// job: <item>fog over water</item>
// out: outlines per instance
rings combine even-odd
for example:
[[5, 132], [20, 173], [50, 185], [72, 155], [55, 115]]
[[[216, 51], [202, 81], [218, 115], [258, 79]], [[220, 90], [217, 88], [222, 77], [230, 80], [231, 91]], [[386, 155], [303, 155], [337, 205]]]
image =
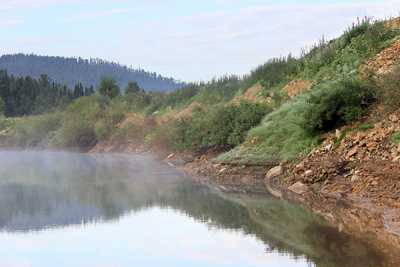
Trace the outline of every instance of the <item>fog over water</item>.
[[230, 266], [234, 267], [275, 266], [294, 267], [303, 266], [352, 267], [379, 266], [385, 259], [361, 241], [337, 232], [317, 216], [298, 207], [266, 195], [261, 196], [225, 194], [196, 183], [178, 171], [145, 155], [131, 155], [117, 154], [95, 155], [61, 152], [2, 151], [0, 157], [0, 266], [185, 266]]

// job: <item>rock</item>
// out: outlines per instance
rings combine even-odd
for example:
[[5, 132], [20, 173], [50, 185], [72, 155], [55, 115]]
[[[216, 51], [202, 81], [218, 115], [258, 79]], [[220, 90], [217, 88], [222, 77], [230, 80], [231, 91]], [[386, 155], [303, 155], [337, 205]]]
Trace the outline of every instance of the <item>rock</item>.
[[294, 184], [287, 189], [290, 190], [290, 191], [295, 193], [301, 195], [309, 191], [309, 187], [306, 185], [300, 182], [298, 182]]
[[218, 173], [221, 174], [227, 170], [227, 168], [223, 168], [219, 170]]
[[331, 151], [333, 147], [333, 144], [329, 144], [325, 146], [325, 150], [327, 151]]
[[169, 155], [168, 155], [167, 159], [170, 159], [174, 157], [176, 155], [173, 153]]
[[389, 119], [390, 121], [395, 123], [399, 121], [399, 118], [394, 114], [393, 114], [389, 116]]
[[303, 170], [305, 166], [303, 162], [301, 164], [300, 162], [297, 166], [296, 164], [296, 169], [299, 170]]
[[303, 174], [307, 177], [309, 177], [313, 175], [313, 171], [312, 170], [308, 170]]
[[347, 153], [347, 158], [350, 158], [354, 156], [358, 153], [358, 148], [356, 147], [352, 149]]
[[267, 178], [269, 179], [274, 178], [283, 174], [283, 170], [282, 166], [277, 166], [271, 169], [267, 172], [266, 177]]

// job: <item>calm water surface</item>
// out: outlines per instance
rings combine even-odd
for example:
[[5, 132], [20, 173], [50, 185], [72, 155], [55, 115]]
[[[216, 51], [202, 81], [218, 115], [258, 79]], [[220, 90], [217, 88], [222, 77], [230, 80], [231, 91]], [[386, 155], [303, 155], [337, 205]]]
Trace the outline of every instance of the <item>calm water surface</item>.
[[58, 152], [0, 152], [0, 266], [11, 267], [58, 267], [62, 266], [85, 267], [151, 267], [155, 266], [172, 267], [302, 267], [310, 266], [327, 267], [355, 267], [382, 266], [384, 258], [364, 243], [342, 234], [327, 225], [318, 217], [298, 207], [266, 196], [232, 195], [223, 194], [197, 184], [173, 169], [146, 156], [116, 155], [92, 155]]

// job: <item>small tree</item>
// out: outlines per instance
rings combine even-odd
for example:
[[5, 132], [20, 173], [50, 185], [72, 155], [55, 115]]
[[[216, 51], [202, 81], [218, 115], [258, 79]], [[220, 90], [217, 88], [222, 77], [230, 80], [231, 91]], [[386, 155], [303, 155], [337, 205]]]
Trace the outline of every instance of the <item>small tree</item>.
[[100, 85], [98, 90], [100, 94], [104, 96], [108, 96], [109, 98], [113, 98], [119, 95], [120, 93], [120, 89], [117, 83], [114, 79], [110, 78], [103, 78], [101, 81]]
[[131, 80], [128, 84], [126, 89], [125, 92], [126, 95], [131, 94], [136, 94], [142, 91], [142, 90], [139, 86], [137, 82], [132, 81]]

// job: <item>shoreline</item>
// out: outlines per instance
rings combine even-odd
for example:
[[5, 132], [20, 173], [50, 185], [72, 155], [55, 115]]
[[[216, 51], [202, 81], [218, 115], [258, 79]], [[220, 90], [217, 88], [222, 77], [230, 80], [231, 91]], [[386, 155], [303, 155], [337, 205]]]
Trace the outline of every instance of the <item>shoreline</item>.
[[[286, 181], [286, 177], [293, 176], [297, 166], [286, 164], [280, 165], [282, 170], [274, 176], [268, 178], [268, 171], [277, 166], [267, 165], [263, 166], [257, 165], [239, 165], [216, 163], [211, 160], [221, 151], [208, 151], [204, 153], [172, 153], [166, 149], [157, 149], [141, 146], [118, 145], [107, 143], [98, 145], [87, 153], [107, 153], [112, 152], [141, 153], [150, 153], [160, 160], [186, 173], [199, 182], [209, 184], [225, 192], [269, 194], [276, 198], [299, 204], [320, 215], [338, 229], [353, 235], [368, 236], [380, 243], [400, 249], [400, 233], [396, 231], [391, 231], [390, 225], [386, 224], [382, 209], [374, 203], [363, 204], [357, 199], [351, 198], [344, 194], [337, 193], [319, 192], [310, 185], [305, 189], [291, 189], [291, 182]], [[400, 254], [398, 258], [400, 263]]]
[[260, 172], [260, 166], [232, 166], [225, 164], [214, 164], [208, 156], [202, 155], [197, 157], [192, 161], [181, 164], [174, 164], [182, 161], [179, 154], [170, 154], [170, 157], [163, 158], [165, 162], [186, 173], [195, 179], [203, 183], [214, 186], [223, 192], [242, 193], [262, 193], [270, 195], [276, 198], [298, 204], [315, 213], [321, 216], [333, 226], [342, 232], [364, 239], [371, 245], [390, 257], [394, 267], [400, 260], [400, 235], [391, 231], [385, 224], [379, 209], [372, 204], [368, 205], [361, 205], [355, 200], [332, 194], [321, 194], [310, 190], [306, 192], [296, 193], [291, 190], [289, 185], [282, 182], [281, 177], [268, 178], [266, 175], [268, 168], [264, 166], [264, 172]]

